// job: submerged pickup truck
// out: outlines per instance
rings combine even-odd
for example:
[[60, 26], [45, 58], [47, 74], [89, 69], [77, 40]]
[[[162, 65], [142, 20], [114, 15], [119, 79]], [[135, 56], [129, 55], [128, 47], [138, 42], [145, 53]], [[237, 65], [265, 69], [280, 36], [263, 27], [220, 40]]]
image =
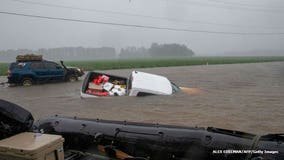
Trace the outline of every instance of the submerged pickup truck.
[[85, 78], [81, 88], [81, 97], [86, 98], [90, 97], [107, 96], [135, 96], [158, 95], [170, 95], [178, 91], [179, 87], [167, 78], [163, 76], [142, 72], [138, 71], [134, 71], [130, 74], [129, 78], [97, 72], [92, 71], [88, 73]]

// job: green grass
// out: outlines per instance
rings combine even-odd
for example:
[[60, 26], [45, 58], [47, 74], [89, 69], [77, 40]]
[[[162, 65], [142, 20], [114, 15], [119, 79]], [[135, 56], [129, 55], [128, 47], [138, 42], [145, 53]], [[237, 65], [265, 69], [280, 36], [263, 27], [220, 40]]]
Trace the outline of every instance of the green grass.
[[182, 58], [160, 59], [138, 59], [118, 60], [84, 61], [75, 61], [65, 62], [66, 65], [70, 66], [74, 66], [78, 67], [83, 68], [86, 70], [105, 70], [113, 69], [136, 68], [143, 68], [160, 67], [179, 66], [202, 65], [204, 65], [208, 63], [209, 65], [218, 64], [224, 64], [247, 63], [269, 62], [280, 61], [284, 61], [284, 56], [282, 57], [196, 57], [181, 59]]
[[[184, 59], [179, 58], [147, 59], [131, 59], [125, 60], [127, 59], [113, 60], [104, 60], [82, 61], [69, 61], [64, 63], [68, 66], [74, 66], [78, 67], [83, 68], [86, 70], [106, 70], [113, 69], [136, 68], [142, 68], [159, 67], [180, 66], [201, 65], [205, 65], [208, 63], [209, 65], [220, 64], [224, 64], [247, 63], [269, 62], [280, 61], [284, 61], [284, 56], [273, 56], [269, 57], [200, 57], [182, 58]], [[0, 75], [6, 75], [8, 67], [8, 63], [0, 63]]]
[[0, 63], [0, 75], [6, 75], [7, 73], [8, 67], [8, 63]]

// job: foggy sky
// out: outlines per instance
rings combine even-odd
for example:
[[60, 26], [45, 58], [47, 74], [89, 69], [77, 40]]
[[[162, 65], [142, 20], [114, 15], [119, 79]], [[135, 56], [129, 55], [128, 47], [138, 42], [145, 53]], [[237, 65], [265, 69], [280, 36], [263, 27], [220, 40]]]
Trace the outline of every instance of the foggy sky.
[[[131, 24], [186, 29], [231, 32], [279, 32], [284, 33], [284, 0], [130, 0], [37, 0], [23, 0], [30, 2], [39, 2], [88, 9], [94, 11], [86, 11], [67, 8], [54, 7], [23, 3], [10, 0], [0, 0], [0, 11], [21, 13], [64, 18]], [[201, 33], [148, 29], [94, 24], [53, 20], [31, 18], [0, 14], [0, 50], [25, 48], [30, 49], [83, 46], [84, 47], [96, 47], [107, 46], [119, 49], [126, 46], [149, 47], [152, 42], [165, 43], [176, 43], [185, 44], [190, 48], [198, 55], [217, 55], [225, 52], [235, 54], [240, 51], [263, 50], [284, 50], [284, 34], [278, 35], [229, 35]], [[165, 17], [165, 19], [150, 18], [98, 12], [93, 10], [99, 10], [157, 17]], [[222, 3], [223, 2], [234, 3], [230, 5]]]

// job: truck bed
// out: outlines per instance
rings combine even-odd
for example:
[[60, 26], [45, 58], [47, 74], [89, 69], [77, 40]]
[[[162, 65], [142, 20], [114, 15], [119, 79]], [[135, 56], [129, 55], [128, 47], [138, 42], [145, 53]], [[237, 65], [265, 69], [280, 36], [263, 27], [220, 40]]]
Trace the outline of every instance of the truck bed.
[[[108, 82], [110, 83], [114, 83], [114, 81], [119, 81], [120, 83], [120, 85], [125, 85], [127, 89], [127, 86], [128, 78], [114, 75], [98, 72], [91, 71], [93, 72], [89, 72], [86, 76], [84, 81], [82, 85], [81, 92], [81, 96], [84, 97], [88, 97], [87, 95], [91, 96], [95, 96], [97, 95], [90, 94], [86, 92], [88, 89], [90, 81], [91, 82], [94, 82], [92, 81], [100, 76], [104, 75], [108, 77], [109, 77], [109, 78]], [[99, 96], [98, 94], [97, 96]]]

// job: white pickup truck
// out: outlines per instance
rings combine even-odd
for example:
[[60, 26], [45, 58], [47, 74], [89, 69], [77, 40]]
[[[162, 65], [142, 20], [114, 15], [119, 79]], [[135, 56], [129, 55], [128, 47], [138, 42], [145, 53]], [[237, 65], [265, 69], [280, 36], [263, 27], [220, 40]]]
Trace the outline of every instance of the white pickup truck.
[[[179, 90], [179, 87], [170, 81], [166, 77], [158, 75], [137, 71], [134, 71], [130, 74], [129, 78], [112, 75], [104, 73], [96, 72], [89, 72], [86, 76], [82, 85], [81, 92], [81, 97], [84, 98], [92, 97], [109, 96], [119, 96], [123, 95], [128, 96], [135, 96], [158, 95], [170, 95]], [[113, 90], [120, 91], [120, 93], [113, 93]], [[101, 79], [101, 77], [106, 77], [107, 80]], [[102, 83], [98, 82], [99, 76]], [[94, 86], [96, 87], [90, 87]]]

